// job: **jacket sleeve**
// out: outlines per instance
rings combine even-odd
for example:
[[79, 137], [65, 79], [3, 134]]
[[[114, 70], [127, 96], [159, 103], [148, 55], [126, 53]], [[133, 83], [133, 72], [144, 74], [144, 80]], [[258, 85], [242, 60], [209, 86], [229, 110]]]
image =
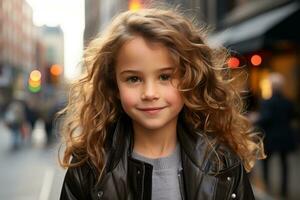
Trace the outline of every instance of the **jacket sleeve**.
[[[92, 188], [94, 184], [95, 178], [94, 180], [94, 175], [90, 166], [86, 163], [85, 163], [81, 166], [68, 168], [67, 172], [66, 173], [64, 179], [60, 196], [60, 200], [87, 200], [91, 199], [91, 194]], [[73, 156], [71, 163], [74, 163], [76, 159], [75, 160]]]
[[69, 168], [66, 173], [63, 183], [60, 198], [60, 200], [80, 200], [87, 199], [84, 194], [83, 184], [83, 180], [81, 180], [81, 178], [80, 174], [78, 170], [74, 168]]

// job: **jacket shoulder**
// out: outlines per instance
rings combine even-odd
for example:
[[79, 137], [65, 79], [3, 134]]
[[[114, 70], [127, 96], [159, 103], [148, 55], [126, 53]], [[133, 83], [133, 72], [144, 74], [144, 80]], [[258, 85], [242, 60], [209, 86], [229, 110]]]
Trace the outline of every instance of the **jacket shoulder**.
[[[75, 199], [90, 199], [91, 190], [93, 187], [95, 183], [96, 179], [93, 170], [89, 161], [87, 161], [82, 164], [83, 165], [71, 167], [68, 168], [66, 173], [64, 179], [61, 192], [60, 199], [68, 200]], [[78, 161], [77, 157], [73, 157], [71, 161], [72, 164], [77, 163]]]
[[204, 161], [203, 165], [203, 169], [206, 173], [213, 174], [218, 174], [238, 166], [242, 164], [242, 162], [239, 156], [227, 145], [221, 142], [212, 140], [212, 139], [207, 138], [204, 145], [206, 149], [204, 152], [206, 152], [205, 160]]

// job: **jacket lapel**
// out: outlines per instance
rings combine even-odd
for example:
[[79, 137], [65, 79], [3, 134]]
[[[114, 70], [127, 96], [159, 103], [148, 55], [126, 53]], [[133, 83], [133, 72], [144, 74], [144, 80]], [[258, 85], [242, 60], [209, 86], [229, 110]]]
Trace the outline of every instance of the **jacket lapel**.
[[[186, 194], [186, 199], [190, 200], [193, 199], [211, 199], [214, 193], [214, 187], [216, 179], [214, 176], [208, 175], [208, 167], [207, 158], [210, 153], [208, 144], [204, 135], [200, 132], [192, 131], [184, 126], [184, 124], [178, 124], [178, 138], [180, 142], [181, 146], [181, 157], [182, 161], [184, 182]], [[201, 194], [201, 197], [198, 196]], [[205, 184], [201, 183], [205, 182]]]

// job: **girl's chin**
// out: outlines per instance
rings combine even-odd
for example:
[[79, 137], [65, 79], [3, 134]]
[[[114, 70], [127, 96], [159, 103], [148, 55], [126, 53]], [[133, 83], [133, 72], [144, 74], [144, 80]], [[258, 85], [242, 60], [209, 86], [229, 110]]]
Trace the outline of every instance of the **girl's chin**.
[[152, 131], [158, 131], [165, 128], [165, 127], [170, 125], [170, 123], [168, 122], [166, 122], [161, 119], [148, 119], [144, 121], [142, 121], [134, 122], [136, 126], [142, 129]]

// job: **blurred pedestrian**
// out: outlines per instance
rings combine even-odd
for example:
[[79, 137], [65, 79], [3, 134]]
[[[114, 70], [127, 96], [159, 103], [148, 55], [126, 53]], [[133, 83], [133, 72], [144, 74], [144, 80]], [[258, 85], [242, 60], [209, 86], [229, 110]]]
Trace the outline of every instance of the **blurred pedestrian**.
[[26, 120], [29, 124], [31, 132], [34, 128], [35, 124], [37, 121], [39, 117], [39, 114], [37, 109], [38, 105], [37, 105], [36, 101], [33, 100], [28, 98], [26, 102], [25, 103], [26, 107], [25, 105], [26, 116]]
[[23, 139], [26, 144], [31, 144], [32, 140], [32, 134], [35, 124], [38, 119], [39, 115], [37, 110], [38, 106], [35, 99], [28, 97], [24, 100], [20, 102], [23, 104], [25, 113], [25, 121], [23, 124], [21, 134], [22, 132]]
[[57, 118], [57, 112], [61, 110], [65, 105], [66, 99], [65, 101], [63, 97], [56, 98], [58, 97], [50, 99], [47, 103], [45, 103], [44, 109], [42, 112], [42, 118], [45, 124], [46, 140], [46, 145], [48, 146], [55, 142], [57, 137], [57, 132], [58, 124], [60, 124], [60, 120], [61, 119]]
[[263, 162], [263, 173], [265, 182], [268, 189], [270, 189], [269, 170], [269, 161], [272, 156], [276, 153], [278, 153], [280, 157], [281, 171], [281, 195], [286, 198], [288, 194], [288, 154], [293, 151], [296, 147], [296, 143], [293, 136], [293, 131], [291, 125], [294, 115], [294, 108], [292, 102], [286, 98], [283, 94], [284, 78], [281, 74], [277, 73], [273, 73], [268, 77], [272, 87], [272, 97], [267, 100], [263, 100], [260, 105], [259, 118], [256, 124], [261, 127], [265, 133], [264, 144], [267, 157]]
[[18, 150], [22, 142], [22, 131], [23, 125], [25, 121], [25, 110], [24, 105], [21, 100], [17, 99], [13, 99], [9, 104], [7, 109], [5, 113], [4, 120], [5, 125], [10, 129], [12, 136], [12, 150]]
[[86, 51], [84, 61], [87, 73], [73, 87], [70, 94], [70, 101], [65, 110], [66, 115], [64, 133], [65, 151], [61, 165], [68, 168], [65, 178], [60, 199], [66, 200], [75, 199], [181, 199], [236, 199], [251, 200], [255, 198], [245, 170], [250, 171], [258, 156], [263, 156], [261, 139], [253, 133], [250, 124], [240, 112], [241, 99], [224, 74], [219, 72], [224, 68], [227, 52], [212, 49], [204, 42], [205, 33], [193, 25], [192, 21], [173, 11], [156, 9], [146, 9], [135, 12], [130, 11], [119, 14], [105, 33], [91, 42]]
[[51, 144], [52, 140], [53, 124], [53, 120], [55, 111], [53, 110], [54, 100], [52, 99], [48, 101], [47, 101], [44, 106], [42, 110], [41, 108], [41, 116], [45, 126], [46, 140], [46, 146], [49, 146]]

